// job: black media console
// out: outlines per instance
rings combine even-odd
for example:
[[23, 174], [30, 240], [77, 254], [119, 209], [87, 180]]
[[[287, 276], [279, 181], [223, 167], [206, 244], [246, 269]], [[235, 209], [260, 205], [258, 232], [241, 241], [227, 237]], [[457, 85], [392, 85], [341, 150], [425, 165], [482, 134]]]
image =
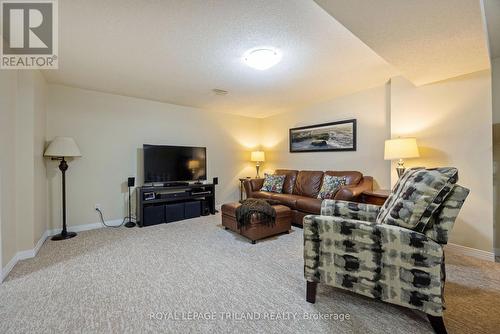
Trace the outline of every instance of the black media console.
[[140, 227], [172, 222], [197, 217], [204, 215], [215, 214], [215, 184], [190, 184], [184, 185], [161, 187], [146, 186], [137, 188], [137, 222]]

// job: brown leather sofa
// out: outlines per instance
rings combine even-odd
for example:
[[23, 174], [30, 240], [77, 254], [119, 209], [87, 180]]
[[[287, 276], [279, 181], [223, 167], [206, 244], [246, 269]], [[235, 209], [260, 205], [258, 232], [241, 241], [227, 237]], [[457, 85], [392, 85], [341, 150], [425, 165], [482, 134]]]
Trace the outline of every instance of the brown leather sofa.
[[251, 179], [244, 181], [244, 185], [247, 198], [261, 198], [277, 200], [283, 205], [289, 207], [292, 211], [292, 224], [302, 226], [303, 217], [309, 214], [319, 214], [322, 200], [316, 198], [321, 188], [323, 177], [324, 175], [345, 176], [347, 181], [347, 185], [341, 188], [333, 198], [337, 200], [356, 201], [357, 197], [364, 191], [373, 189], [373, 178], [356, 171], [303, 171], [279, 169], [275, 171], [275, 174], [286, 176], [282, 193], [277, 193], [260, 191], [264, 182], [264, 178], [256, 179]]

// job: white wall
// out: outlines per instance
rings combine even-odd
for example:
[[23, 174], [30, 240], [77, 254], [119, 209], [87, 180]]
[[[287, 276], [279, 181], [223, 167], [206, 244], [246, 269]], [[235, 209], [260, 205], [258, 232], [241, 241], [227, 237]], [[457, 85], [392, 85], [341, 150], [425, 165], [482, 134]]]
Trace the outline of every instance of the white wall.
[[[296, 112], [276, 115], [263, 119], [261, 132], [263, 147], [267, 155], [267, 161], [264, 166], [264, 170], [271, 171], [277, 168], [282, 168], [304, 170], [357, 170], [366, 175], [373, 176], [377, 187], [388, 188], [390, 184], [389, 162], [383, 160], [384, 140], [389, 137], [389, 115], [386, 101], [388, 97], [386, 84], [378, 87], [338, 98], [334, 100], [315, 105]], [[343, 120], [357, 118], [357, 151], [349, 152], [289, 153], [289, 128]]]
[[46, 200], [47, 186], [47, 180], [43, 155], [45, 144], [46, 84], [44, 79], [39, 71], [19, 71], [18, 76], [16, 120], [16, 135], [15, 139], [16, 155], [16, 206], [17, 250], [31, 249], [40, 238], [47, 228]]
[[[249, 151], [258, 144], [258, 119], [204, 111], [197, 109], [133, 98], [55, 85], [49, 85], [47, 128], [48, 139], [58, 136], [73, 136], [80, 147], [83, 157], [70, 162], [67, 174], [68, 226], [99, 222], [94, 208], [94, 204], [100, 204], [107, 220], [120, 219], [126, 215], [126, 179], [130, 176], [138, 176], [138, 184], [143, 183], [141, 149], [143, 144], [163, 144], [207, 147], [208, 163], [208, 180], [218, 175], [220, 184], [217, 188], [217, 203], [237, 200], [239, 195], [238, 178], [243, 175], [252, 175], [253, 167], [249, 160]], [[48, 163], [50, 209], [51, 228], [60, 227], [61, 187], [60, 173], [56, 163]]]
[[34, 199], [33, 195], [34, 185], [34, 147], [33, 143], [34, 127], [34, 77], [31, 71], [19, 71], [18, 78], [18, 89], [17, 100], [15, 141], [16, 153], [16, 172], [15, 176], [16, 182], [15, 188], [16, 200], [16, 225], [17, 245], [18, 249], [29, 249], [33, 247], [34, 233], [33, 235], [34, 207]]
[[493, 110], [493, 123], [495, 124], [500, 123], [500, 57], [491, 60], [492, 65], [492, 90]]
[[[459, 183], [472, 190], [461, 212], [451, 235], [451, 242], [465, 246], [492, 252], [493, 248], [493, 194], [492, 185], [493, 181], [492, 160], [492, 114], [491, 79], [489, 71], [482, 71], [465, 76], [419, 87], [400, 77], [391, 80], [391, 128], [392, 136], [412, 136], [417, 137], [421, 153], [421, 158], [408, 160], [406, 166], [424, 166], [428, 167], [445, 166], [453, 166], [459, 168]], [[397, 178], [393, 172], [393, 181]]]
[[1, 190], [0, 198], [1, 230], [2, 242], [1, 240], [2, 252], [1, 267], [3, 268], [15, 254], [17, 250], [16, 239], [16, 219], [15, 196], [13, 192], [15, 189], [15, 131], [16, 117], [17, 75], [17, 71], [0, 71], [0, 192]]
[[493, 124], [494, 122], [493, 131], [494, 135], [493, 148], [493, 155], [494, 163], [493, 167], [494, 177], [494, 212], [495, 222], [494, 226], [495, 234], [495, 242], [496, 256], [500, 255], [500, 213], [497, 208], [500, 207], [500, 153], [500, 58], [496, 58], [491, 60], [492, 66], [492, 92], [493, 114]]
[[500, 123], [495, 123], [497, 124], [493, 124], [493, 203], [494, 225], [493, 227], [494, 231], [495, 252], [498, 257], [500, 254], [500, 194], [500, 127]]
[[47, 180], [45, 170], [43, 156], [45, 140], [45, 89], [46, 85], [43, 76], [37, 71], [0, 71], [0, 153], [1, 159], [0, 166], [1, 200], [0, 204], [2, 237], [2, 268], [19, 252], [32, 249], [45, 231], [47, 226], [46, 203]]
[[34, 133], [32, 137], [33, 145], [33, 162], [34, 167], [33, 202], [34, 200], [33, 209], [33, 243], [35, 245], [48, 228], [48, 183], [46, 169], [46, 160], [43, 155], [46, 144], [46, 126], [47, 84], [39, 71], [34, 73], [33, 83], [34, 97], [33, 103], [34, 113], [33, 117], [34, 129]]

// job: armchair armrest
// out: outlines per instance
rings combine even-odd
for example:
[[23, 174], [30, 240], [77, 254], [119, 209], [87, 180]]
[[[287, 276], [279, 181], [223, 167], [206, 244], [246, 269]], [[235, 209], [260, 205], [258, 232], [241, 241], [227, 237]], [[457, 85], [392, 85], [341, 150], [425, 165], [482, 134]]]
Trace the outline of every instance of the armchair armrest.
[[372, 223], [339, 217], [310, 215], [304, 218], [304, 274], [307, 281], [323, 283], [395, 304], [419, 310], [435, 316], [441, 316], [443, 311], [443, 297], [444, 277], [442, 269], [444, 258], [442, 246], [421, 233], [396, 226]]
[[335, 216], [342, 217], [347, 219], [351, 219], [369, 222], [375, 222], [381, 207], [376, 205], [367, 204], [347, 201], [333, 200], [322, 200], [321, 209], [321, 216]]
[[258, 178], [254, 179], [244, 180], [244, 186], [247, 198], [253, 197], [251, 195], [251, 194], [256, 191], [259, 191], [262, 187], [264, 182], [264, 178]]
[[334, 198], [336, 200], [342, 200], [351, 201], [360, 196], [363, 191], [368, 190], [373, 190], [373, 178], [370, 176], [364, 176], [358, 184], [354, 186], [345, 186], [340, 189], [337, 193]]

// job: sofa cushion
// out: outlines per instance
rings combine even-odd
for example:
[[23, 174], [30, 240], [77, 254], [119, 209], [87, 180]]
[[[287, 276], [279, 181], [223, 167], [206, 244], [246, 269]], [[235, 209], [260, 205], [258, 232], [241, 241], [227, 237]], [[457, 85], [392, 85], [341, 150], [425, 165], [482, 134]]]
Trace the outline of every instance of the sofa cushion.
[[283, 193], [286, 194], [292, 194], [296, 180], [298, 172], [297, 170], [276, 169], [278, 170], [275, 171], [275, 175], [286, 175], [285, 180], [283, 186]]
[[322, 185], [317, 197], [319, 199], [333, 199], [335, 195], [341, 188], [341, 187], [346, 185], [346, 177], [344, 176], [339, 177], [325, 174], [323, 178]]
[[346, 179], [346, 185], [355, 185], [359, 184], [359, 183], [363, 177], [363, 174], [357, 171], [326, 171], [324, 175], [328, 175], [340, 177], [344, 176]]
[[303, 197], [299, 199], [298, 198], [296, 206], [298, 210], [309, 213], [314, 214], [320, 214], [322, 201], [321, 199], [313, 198], [309, 198]]
[[291, 209], [295, 209], [296, 207], [296, 203], [298, 199], [304, 198], [304, 197], [296, 195], [290, 194], [272, 194], [272, 195], [271, 199], [279, 201], [281, 204], [290, 207]]
[[459, 185], [454, 185], [453, 189], [445, 199], [443, 203], [432, 217], [424, 232], [426, 236], [441, 244], [447, 244], [448, 242], [449, 234], [452, 229], [456, 219], [470, 191], [470, 190]]
[[294, 187], [293, 194], [308, 197], [316, 198], [319, 192], [321, 185], [324, 173], [321, 171], [299, 171]]
[[271, 199], [272, 199], [273, 192], [259, 191], [255, 191], [257, 192], [253, 192], [251, 195], [252, 198]]
[[417, 168], [408, 169], [397, 182], [391, 194], [386, 201], [381, 209], [377, 218], [377, 223], [382, 223], [399, 226], [420, 232], [424, 231], [432, 216], [442, 204], [444, 199], [449, 195], [458, 179], [458, 172], [456, 168], [447, 167], [443, 168], [433, 168], [429, 169]]
[[283, 186], [285, 179], [285, 175], [284, 175], [265, 174], [265, 177], [263, 185], [261, 189], [261, 191], [271, 192], [278, 193], [282, 193]]

